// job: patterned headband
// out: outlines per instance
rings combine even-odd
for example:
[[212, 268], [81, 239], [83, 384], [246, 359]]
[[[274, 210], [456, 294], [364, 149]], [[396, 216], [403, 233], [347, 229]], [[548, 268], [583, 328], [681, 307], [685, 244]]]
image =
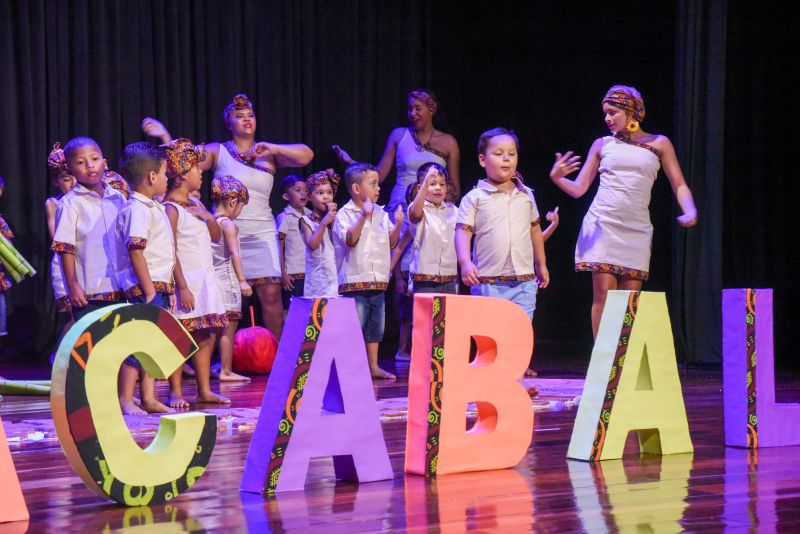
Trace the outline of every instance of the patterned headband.
[[246, 94], [241, 93], [234, 96], [232, 102], [223, 110], [223, 117], [225, 124], [230, 125], [230, 117], [233, 112], [237, 110], [250, 109], [254, 111], [254, 106]]
[[341, 182], [341, 178], [334, 170], [329, 168], [323, 171], [319, 171], [310, 175], [306, 179], [306, 183], [309, 193], [311, 193], [317, 188], [322, 185], [328, 184], [332, 187], [334, 196], [336, 195], [339, 186]]
[[408, 93], [408, 100], [416, 100], [420, 102], [431, 111], [432, 115], [436, 113], [438, 109], [438, 104], [436, 100], [428, 92], [423, 89], [415, 89]]
[[110, 170], [105, 170], [103, 176], [103, 181], [111, 187], [122, 193], [126, 200], [130, 195], [130, 188], [128, 182], [119, 174]]
[[241, 181], [229, 175], [214, 177], [211, 183], [211, 199], [216, 202], [228, 198], [236, 198], [243, 204], [249, 203], [249, 194], [248, 190]]
[[615, 85], [609, 89], [604, 97], [602, 102], [611, 104], [624, 110], [634, 120], [641, 123], [645, 117], [645, 108], [643, 100], [640, 94], [635, 88], [622, 85]]
[[179, 138], [161, 146], [165, 149], [167, 162], [167, 172], [168, 178], [173, 179], [183, 175], [190, 171], [192, 167], [197, 165], [206, 159], [208, 154], [204, 145], [196, 146], [188, 138]]
[[67, 170], [67, 166], [63, 148], [61, 146], [60, 142], [56, 142], [48, 156], [47, 160], [47, 164], [52, 174], [57, 175]]

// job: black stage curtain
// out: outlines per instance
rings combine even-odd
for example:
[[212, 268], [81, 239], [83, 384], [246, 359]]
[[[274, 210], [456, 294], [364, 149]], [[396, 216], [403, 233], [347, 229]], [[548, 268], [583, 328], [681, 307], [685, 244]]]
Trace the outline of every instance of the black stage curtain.
[[421, 0], [322, 2], [286, 0], [266, 2], [234, 0], [122, 2], [36, 0], [0, 3], [0, 116], [3, 120], [0, 171], [7, 184], [0, 208], [16, 233], [16, 245], [40, 274], [12, 288], [7, 295], [11, 312], [9, 348], [30, 356], [50, 352], [54, 341], [54, 315], [49, 278], [49, 251], [43, 201], [51, 194], [45, 159], [52, 144], [81, 134], [96, 138], [114, 170], [123, 145], [144, 138], [138, 123], [148, 114], [161, 118], [175, 134], [201, 141], [228, 139], [220, 113], [235, 92], [247, 92], [256, 106], [260, 139], [278, 142], [305, 142], [317, 152], [313, 168], [333, 165], [332, 142], [348, 147], [355, 157], [375, 158], [391, 128], [405, 123], [405, 95], [409, 88], [429, 83], [429, 5]]
[[729, 5], [727, 46], [724, 168], [725, 172], [724, 216], [723, 269], [725, 287], [775, 288], [775, 355], [777, 368], [798, 370], [800, 363], [795, 356], [792, 329], [796, 327], [800, 289], [796, 276], [800, 273], [798, 254], [800, 247], [799, 225], [795, 216], [800, 195], [800, 183], [795, 175], [797, 140], [796, 130], [800, 116], [795, 76], [797, 72], [797, 52], [800, 48], [800, 35], [796, 29], [800, 18], [800, 7], [797, 3], [772, 2], [753, 4], [733, 2]]
[[[688, 364], [717, 365], [721, 362], [721, 316], [723, 205], [723, 160], [725, 100], [725, 51], [726, 3], [714, 0], [681, 0], [677, 20], [676, 65], [676, 136], [674, 140], [679, 160], [697, 205], [699, 216], [698, 225], [688, 231], [673, 223], [673, 268], [671, 313], [678, 352], [683, 354]], [[673, 214], [678, 215], [680, 210], [677, 204]]]

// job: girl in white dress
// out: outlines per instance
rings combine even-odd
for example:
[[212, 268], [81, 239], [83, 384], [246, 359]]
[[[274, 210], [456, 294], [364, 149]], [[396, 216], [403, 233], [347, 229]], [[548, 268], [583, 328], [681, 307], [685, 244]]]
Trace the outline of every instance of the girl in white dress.
[[[197, 402], [230, 403], [229, 399], [212, 392], [210, 386], [210, 361], [216, 335], [228, 323], [225, 307], [219, 285], [215, 275], [212, 254], [212, 243], [221, 240], [221, 230], [213, 215], [196, 199], [191, 197], [191, 193], [200, 189], [202, 182], [202, 174], [198, 165], [206, 156], [203, 147], [196, 147], [187, 139], [178, 139], [166, 144], [168, 190], [163, 202], [175, 236], [177, 259], [174, 274], [178, 304], [174, 314], [192, 335], [199, 347], [192, 360], [197, 382]], [[181, 386], [181, 369], [170, 375], [170, 390], [169, 403], [172, 408], [183, 409], [190, 407], [183, 398]]]
[[334, 200], [341, 178], [331, 169], [311, 174], [306, 181], [313, 210], [310, 214], [304, 215], [299, 222], [300, 230], [307, 248], [306, 255], [304, 297], [338, 296], [338, 282], [335, 251], [331, 235], [331, 228], [336, 218], [337, 208]]
[[[223, 118], [233, 138], [225, 143], [208, 143], [205, 147], [209, 156], [199, 164], [201, 172], [211, 170], [215, 176], [231, 175], [241, 181], [249, 190], [250, 200], [237, 219], [244, 273], [259, 299], [263, 323], [280, 340], [283, 324], [283, 307], [281, 291], [281, 275], [276, 227], [269, 201], [276, 170], [283, 167], [303, 167], [313, 159], [313, 151], [304, 144], [278, 144], [255, 141], [256, 119], [253, 104], [245, 94], [236, 94], [223, 112]], [[144, 119], [142, 126], [146, 134], [161, 138], [164, 143], [172, 139], [163, 124], [150, 117]]]
[[[55, 232], [56, 207], [58, 202], [63, 195], [72, 190], [76, 182], [75, 177], [70, 174], [64, 156], [64, 150], [57, 141], [48, 156], [47, 162], [52, 184], [61, 193], [57, 196], [47, 198], [45, 204], [46, 213], [49, 235], [52, 240]], [[57, 255], [54, 253], [51, 264], [51, 278], [57, 313], [70, 313], [70, 308], [60, 264]], [[62, 335], [73, 324], [70, 314], [69, 318], [62, 331]]]
[[596, 139], [590, 148], [585, 164], [574, 181], [565, 177], [580, 168], [580, 158], [570, 151], [564, 154], [558, 153], [550, 175], [555, 184], [575, 199], [585, 194], [599, 172], [601, 185], [584, 219], [575, 252], [576, 271], [591, 271], [593, 279], [592, 329], [596, 337], [608, 290], [640, 290], [643, 283], [648, 277], [653, 228], [650, 221], [649, 208], [652, 186], [662, 165], [683, 214], [676, 219], [681, 226], [690, 227], [696, 225], [697, 213], [691, 192], [684, 178], [672, 144], [666, 136], [646, 132], [639, 127], [645, 116], [645, 108], [640, 93], [633, 87], [617, 85], [610, 88], [602, 102], [605, 121], [612, 135]]
[[213, 259], [215, 274], [220, 286], [228, 320], [228, 325], [224, 327], [218, 337], [218, 348], [220, 357], [219, 380], [224, 381], [251, 381], [248, 377], [232, 372], [233, 344], [238, 322], [242, 317], [242, 296], [252, 296], [252, 289], [245, 277], [241, 262], [238, 227], [234, 221], [249, 201], [248, 189], [238, 180], [230, 176], [222, 176], [213, 178], [211, 186], [211, 198], [214, 204], [214, 215], [222, 233], [222, 239], [212, 244]]

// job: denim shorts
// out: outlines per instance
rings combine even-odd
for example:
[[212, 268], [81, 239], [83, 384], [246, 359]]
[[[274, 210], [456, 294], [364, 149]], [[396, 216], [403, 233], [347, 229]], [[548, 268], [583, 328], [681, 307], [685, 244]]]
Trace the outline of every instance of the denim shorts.
[[457, 286], [455, 281], [451, 281], [442, 283], [434, 282], [414, 282], [413, 287], [413, 293], [432, 293], [453, 294], [457, 294]]
[[353, 298], [355, 303], [365, 341], [367, 343], [378, 343], [382, 341], [385, 327], [385, 291], [371, 290], [369, 291], [358, 291], [345, 293], [344, 296]]
[[538, 289], [538, 284], [536, 280], [521, 282], [502, 282], [487, 284], [479, 284], [471, 287], [471, 294], [479, 296], [496, 297], [511, 301], [521, 306], [532, 321], [535, 308]]

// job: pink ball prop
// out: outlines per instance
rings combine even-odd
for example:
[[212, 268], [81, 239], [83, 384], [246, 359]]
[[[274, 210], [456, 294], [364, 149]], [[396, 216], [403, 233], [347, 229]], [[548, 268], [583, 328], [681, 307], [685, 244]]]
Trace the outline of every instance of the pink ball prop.
[[257, 326], [253, 326], [239, 330], [234, 338], [232, 367], [234, 372], [247, 375], [268, 374], [271, 370], [277, 350], [278, 342], [274, 335], [267, 329]]

